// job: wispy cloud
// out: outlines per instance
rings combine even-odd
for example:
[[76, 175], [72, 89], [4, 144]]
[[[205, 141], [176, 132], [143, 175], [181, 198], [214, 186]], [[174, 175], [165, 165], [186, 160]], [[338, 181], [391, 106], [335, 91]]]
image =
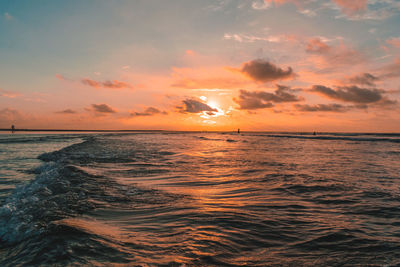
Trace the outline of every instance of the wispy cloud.
[[232, 40], [243, 43], [252, 43], [258, 41], [263, 41], [273, 43], [279, 43], [283, 41], [286, 41], [291, 40], [291, 36], [283, 35], [268, 35], [262, 36], [247, 34], [236, 33], [232, 34], [228, 33], [225, 33], [223, 38], [226, 40]]
[[14, 17], [7, 12], [5, 12], [4, 15], [4, 19], [9, 21], [13, 19]]
[[0, 88], [0, 97], [15, 98], [21, 96], [22, 96], [22, 94], [17, 92], [7, 91]]
[[258, 10], [263, 10], [268, 9], [272, 6], [271, 5], [269, 2], [261, 0], [256, 0], [254, 1], [253, 1], [251, 5], [253, 9]]
[[400, 59], [396, 59], [393, 63], [390, 63], [384, 66], [379, 70], [381, 79], [382, 78], [396, 78], [400, 77]]
[[81, 80], [82, 84], [92, 87], [97, 88], [102, 88], [100, 87], [112, 89], [129, 88], [133, 88], [133, 85], [129, 84], [129, 83], [116, 80], [111, 81], [109, 80], [102, 82], [97, 81], [87, 78], [85, 78]]
[[356, 84], [360, 85], [375, 86], [375, 83], [380, 80], [380, 78], [372, 74], [368, 73], [361, 73], [363, 74], [354, 75], [349, 77], [344, 80], [344, 83]]
[[54, 113], [59, 114], [77, 114], [77, 112], [71, 109], [64, 109], [66, 110], [57, 111]]
[[386, 39], [386, 43], [393, 46], [393, 47], [400, 48], [400, 37], [394, 37], [392, 38], [391, 38], [387, 40]]
[[247, 84], [247, 81], [240, 80], [236, 80], [231, 78], [223, 78], [216, 77], [212, 78], [197, 79], [193, 78], [184, 78], [176, 81], [170, 86], [189, 89], [210, 89], [221, 88], [226, 89], [239, 88]]
[[318, 67], [318, 62], [320, 62], [320, 67], [331, 67], [347, 65], [354, 65], [358, 64], [365, 63], [367, 60], [364, 54], [357, 50], [351, 47], [346, 45], [342, 42], [338, 45], [330, 45], [319, 37], [317, 38], [313, 38], [308, 41], [305, 48], [305, 51], [316, 58], [314, 58], [316, 64]]
[[352, 15], [366, 10], [367, 8], [367, 0], [350, 0], [352, 1], [346, 0], [333, 0], [342, 10], [342, 12], [348, 15]]

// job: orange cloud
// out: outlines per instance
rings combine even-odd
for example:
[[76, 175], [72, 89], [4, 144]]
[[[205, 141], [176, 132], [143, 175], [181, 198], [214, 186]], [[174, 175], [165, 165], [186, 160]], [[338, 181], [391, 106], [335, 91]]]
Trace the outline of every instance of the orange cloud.
[[361, 11], [365, 11], [367, 8], [367, 0], [333, 0], [342, 10], [342, 12], [348, 15], [352, 15]]
[[312, 40], [311, 38], [307, 44], [306, 49], [307, 52], [322, 53], [328, 53], [331, 49], [331, 47], [325, 43], [319, 38], [313, 38]]
[[97, 81], [86, 78], [85, 78], [80, 81], [85, 85], [87, 85], [91, 87], [98, 88], [102, 87], [105, 88], [117, 89], [122, 88], [133, 88], [133, 86], [131, 84], [124, 82], [116, 80], [110, 81], [109, 80], [102, 82]]
[[380, 77], [385, 78], [396, 78], [400, 77], [400, 59], [396, 59], [394, 62], [387, 65], [383, 67], [380, 71]]
[[0, 97], [15, 98], [21, 96], [23, 95], [20, 93], [8, 91], [4, 90], [0, 88]]
[[249, 84], [250, 80], [243, 77], [238, 77], [236, 69], [233, 73], [230, 69], [221, 67], [213, 67], [209, 68], [173, 68], [173, 81], [171, 85], [173, 87], [189, 89], [232, 89], [241, 88]]
[[57, 79], [61, 80], [65, 80], [65, 77], [61, 74], [57, 74], [55, 75]]
[[320, 38], [313, 38], [308, 41], [305, 49], [307, 53], [311, 55], [310, 59], [314, 62], [316, 66], [324, 68], [329, 67], [333, 67], [345, 65], [354, 65], [366, 62], [366, 58], [364, 54], [357, 50], [340, 42], [338, 46], [329, 45]]
[[400, 38], [392, 38], [387, 40], [386, 39], [386, 43], [392, 45], [393, 47], [400, 48]]
[[235, 80], [227, 78], [220, 78], [214, 77], [216, 78], [195, 79], [189, 78], [185, 78], [174, 82], [171, 86], [176, 87], [190, 89], [200, 89], [205, 88], [212, 89], [216, 88], [225, 89], [230, 89], [239, 88], [247, 84], [247, 81]]

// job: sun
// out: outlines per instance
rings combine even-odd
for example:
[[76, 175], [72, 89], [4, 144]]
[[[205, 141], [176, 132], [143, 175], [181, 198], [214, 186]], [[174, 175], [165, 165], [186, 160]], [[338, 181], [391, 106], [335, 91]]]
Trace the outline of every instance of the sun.
[[220, 109], [218, 103], [214, 101], [211, 100], [207, 102], [207, 105], [214, 109], [220, 110], [218, 109]]

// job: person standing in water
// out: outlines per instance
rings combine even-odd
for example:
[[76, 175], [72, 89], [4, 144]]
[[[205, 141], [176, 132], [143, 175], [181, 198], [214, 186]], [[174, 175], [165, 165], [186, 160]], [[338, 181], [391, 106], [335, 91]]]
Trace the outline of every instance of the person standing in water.
[[11, 132], [14, 133], [15, 131], [15, 126], [13, 124], [11, 127]]
[[238, 127], [237, 133], [240, 134], [240, 129]]

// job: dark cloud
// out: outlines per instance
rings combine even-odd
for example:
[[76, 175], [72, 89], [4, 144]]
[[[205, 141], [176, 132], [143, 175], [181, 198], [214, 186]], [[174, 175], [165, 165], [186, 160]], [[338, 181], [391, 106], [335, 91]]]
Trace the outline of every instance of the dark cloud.
[[169, 114], [165, 111], [160, 111], [159, 109], [152, 107], [148, 107], [142, 112], [133, 112], [132, 111], [131, 116], [151, 116], [159, 114], [165, 115]]
[[109, 80], [107, 81], [101, 82], [93, 80], [86, 78], [85, 78], [81, 80], [82, 84], [96, 88], [100, 88], [101, 87], [113, 89], [126, 88], [133, 88], [133, 86], [131, 84], [124, 82], [116, 80], [110, 81]]
[[198, 100], [194, 99], [186, 99], [182, 101], [182, 106], [178, 106], [176, 107], [179, 112], [184, 113], [198, 113], [203, 112], [203, 111], [212, 113], [213, 112], [217, 112], [218, 110], [209, 106], [206, 104]]
[[363, 104], [374, 103], [379, 102], [382, 98], [382, 90], [375, 89], [361, 88], [357, 86], [345, 86], [339, 87], [335, 90], [331, 88], [325, 86], [319, 85], [314, 85], [310, 91], [319, 93], [329, 98], [343, 101], [348, 102]]
[[234, 98], [233, 100], [238, 104], [240, 109], [245, 109], [249, 110], [266, 108], [270, 108], [274, 106], [273, 102], [274, 103], [295, 102], [302, 100], [302, 99], [292, 93], [298, 90], [294, 90], [289, 87], [280, 85], [276, 85], [277, 88], [274, 93], [267, 92], [263, 91], [258, 91], [252, 92], [244, 90], [240, 90], [240, 94], [238, 99]]
[[116, 109], [115, 111], [113, 108], [106, 104], [92, 104], [91, 106], [93, 111], [100, 113], [116, 113]]
[[304, 112], [345, 112], [349, 110], [351, 108], [350, 107], [334, 103], [336, 104], [318, 104], [314, 105], [302, 104], [298, 104], [294, 105], [297, 110]]
[[267, 61], [260, 59], [256, 59], [258, 60], [253, 60], [249, 62], [244, 63], [240, 71], [248, 76], [254, 80], [260, 82], [270, 82], [272, 81], [293, 78], [295, 74], [294, 73], [291, 67], [289, 67], [285, 70]]
[[362, 74], [356, 75], [348, 78], [347, 81], [348, 82], [353, 84], [366, 85], [370, 86], [374, 86], [376, 81], [379, 81], [379, 78], [369, 73], [364, 73]]
[[77, 112], [71, 109], [66, 109], [64, 110], [55, 112], [55, 113], [60, 114], [76, 114]]

